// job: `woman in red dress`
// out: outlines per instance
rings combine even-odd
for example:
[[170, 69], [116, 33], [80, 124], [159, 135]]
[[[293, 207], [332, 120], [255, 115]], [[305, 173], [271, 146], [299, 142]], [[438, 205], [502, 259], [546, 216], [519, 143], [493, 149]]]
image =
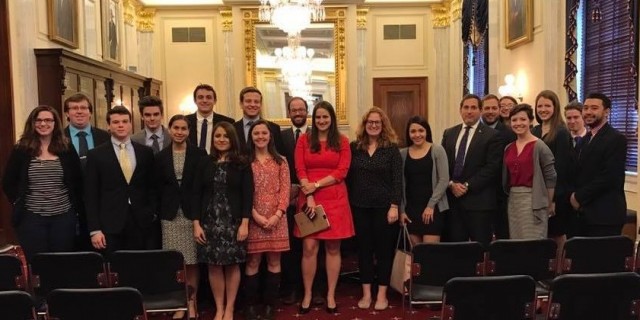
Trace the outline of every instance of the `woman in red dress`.
[[264, 308], [261, 320], [273, 320], [275, 311], [275, 304], [279, 291], [281, 271], [281, 252], [289, 250], [289, 242], [287, 220], [285, 214], [289, 204], [290, 182], [289, 167], [285, 158], [277, 153], [274, 142], [266, 120], [258, 120], [250, 127], [248, 144], [249, 150], [249, 159], [252, 167], [255, 191], [253, 200], [252, 217], [249, 223], [249, 233], [247, 241], [247, 260], [245, 272], [245, 296], [247, 300], [247, 307], [245, 311], [245, 320], [258, 320], [258, 313], [255, 307], [258, 299], [259, 283], [259, 269], [263, 254], [267, 260], [267, 271], [263, 293], [263, 300]]
[[[325, 241], [327, 281], [327, 313], [337, 313], [335, 294], [341, 263], [340, 247], [341, 240], [354, 236], [354, 228], [348, 199], [347, 188], [344, 180], [348, 172], [351, 160], [351, 154], [348, 138], [338, 132], [336, 116], [333, 106], [325, 101], [320, 101], [314, 108], [312, 115], [312, 129], [298, 139], [295, 152], [295, 167], [301, 186], [301, 192], [298, 204], [300, 211], [305, 204], [310, 214], [317, 205], [322, 205], [330, 223], [330, 228], [307, 236], [303, 238], [303, 246], [302, 269], [304, 288], [304, 296], [299, 309], [300, 314], [309, 313], [312, 296], [312, 286], [317, 266], [317, 256], [320, 239]], [[300, 238], [300, 232], [295, 225], [294, 235]]]

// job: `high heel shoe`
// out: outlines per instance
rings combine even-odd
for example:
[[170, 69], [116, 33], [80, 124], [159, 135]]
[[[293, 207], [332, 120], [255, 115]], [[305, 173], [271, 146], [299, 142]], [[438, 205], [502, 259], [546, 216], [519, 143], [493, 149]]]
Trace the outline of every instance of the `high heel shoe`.
[[337, 304], [335, 307], [331, 307], [327, 306], [326, 308], [326, 312], [330, 314], [337, 314], [338, 312]]
[[301, 315], [306, 314], [310, 312], [310, 305], [306, 307], [303, 307], [302, 302], [299, 307], [298, 314], [299, 314]]

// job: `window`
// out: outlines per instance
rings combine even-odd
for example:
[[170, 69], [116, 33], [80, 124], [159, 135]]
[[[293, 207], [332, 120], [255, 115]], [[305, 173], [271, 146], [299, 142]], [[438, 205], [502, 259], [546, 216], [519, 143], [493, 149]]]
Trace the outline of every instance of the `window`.
[[[602, 1], [580, 0], [580, 7], [577, 14], [578, 56], [578, 99], [584, 102], [584, 97], [591, 92], [603, 92], [613, 101], [609, 121], [612, 126], [627, 137], [627, 171], [637, 172], [638, 150], [637, 130], [638, 116], [637, 106], [638, 102], [638, 40], [637, 36], [638, 26], [638, 0], [616, 0]], [[601, 18], [599, 21], [594, 21], [593, 16], [599, 13]]]
[[466, 72], [468, 76], [468, 81], [465, 87], [465, 93], [472, 93], [482, 97], [488, 93], [488, 70], [487, 72], [488, 64], [488, 58], [487, 33], [485, 33], [482, 39], [482, 41], [476, 49], [474, 49], [471, 43], [466, 43], [464, 52], [466, 64]]

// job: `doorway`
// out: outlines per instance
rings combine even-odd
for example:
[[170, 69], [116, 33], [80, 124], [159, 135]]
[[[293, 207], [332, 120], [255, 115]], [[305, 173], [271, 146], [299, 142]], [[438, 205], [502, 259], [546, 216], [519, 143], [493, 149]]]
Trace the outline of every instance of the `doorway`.
[[373, 78], [373, 89], [374, 95], [373, 100], [373, 104], [383, 109], [390, 119], [393, 128], [398, 136], [400, 148], [406, 146], [405, 136], [406, 124], [411, 116], [418, 115], [427, 119], [428, 104], [427, 87], [427, 77], [405, 77], [401, 78]]

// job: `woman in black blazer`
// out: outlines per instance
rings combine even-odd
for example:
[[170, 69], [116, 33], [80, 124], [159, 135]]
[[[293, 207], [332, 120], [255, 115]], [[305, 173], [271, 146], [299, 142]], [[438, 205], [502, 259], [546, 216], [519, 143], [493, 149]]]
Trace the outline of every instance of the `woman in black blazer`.
[[22, 136], [11, 153], [5, 169], [5, 174], [2, 181], [4, 191], [14, 207], [12, 221], [20, 244], [24, 250], [27, 260], [31, 259], [36, 253], [73, 251], [76, 232], [77, 216], [85, 214], [82, 199], [82, 170], [79, 158], [74, 149], [63, 133], [61, 120], [56, 110], [48, 106], [38, 106], [30, 114], [26, 122]]
[[211, 155], [201, 160], [197, 170], [194, 185], [194, 200], [192, 210], [194, 214], [194, 236], [198, 245], [198, 262], [208, 264], [208, 275], [216, 306], [216, 314], [214, 319], [233, 319], [234, 305], [240, 281], [240, 264], [246, 261], [246, 241], [248, 234], [248, 225], [252, 210], [254, 186], [251, 167], [240, 154], [238, 137], [232, 124], [225, 122], [214, 125], [211, 151]]
[[[196, 254], [196, 244], [193, 238], [193, 229], [191, 203], [193, 184], [196, 173], [196, 167], [202, 158], [206, 157], [207, 153], [188, 142], [189, 130], [188, 122], [184, 115], [174, 115], [169, 122], [169, 134], [172, 140], [171, 146], [162, 150], [157, 154], [155, 162], [157, 177], [159, 211], [162, 228], [162, 248], [166, 250], [177, 250], [183, 254], [186, 267], [188, 285], [193, 288], [193, 293], [197, 292], [199, 280], [199, 272]], [[195, 299], [195, 293], [189, 300], [189, 318], [196, 318]], [[174, 318], [184, 318], [182, 311], [175, 313]]]

